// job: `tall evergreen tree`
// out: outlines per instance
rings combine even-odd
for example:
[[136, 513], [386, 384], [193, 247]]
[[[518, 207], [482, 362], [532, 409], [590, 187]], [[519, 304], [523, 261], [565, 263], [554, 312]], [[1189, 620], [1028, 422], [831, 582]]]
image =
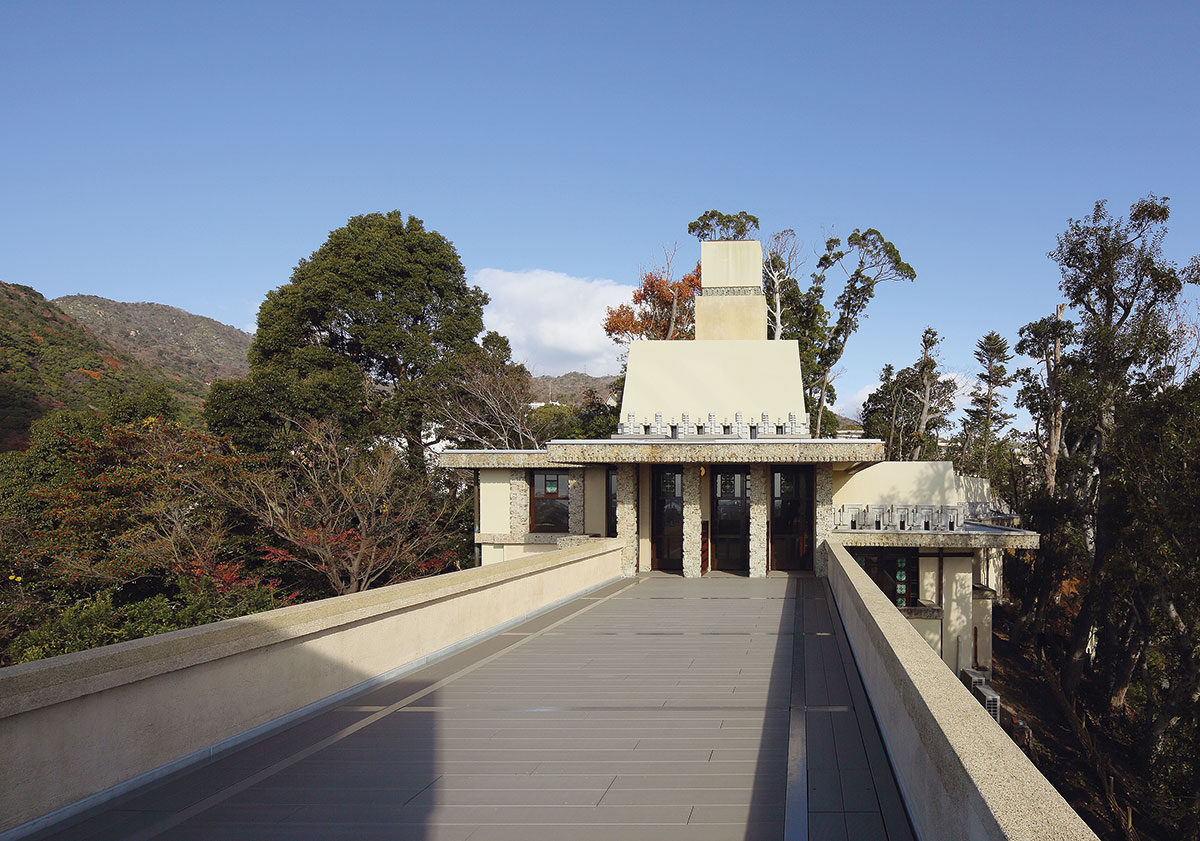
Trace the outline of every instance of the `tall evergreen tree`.
[[971, 405], [966, 411], [964, 421], [964, 451], [966, 467], [990, 479], [989, 460], [1006, 424], [1016, 416], [1004, 410], [1002, 390], [1012, 385], [1017, 377], [1008, 371], [1007, 364], [1013, 358], [1007, 340], [994, 331], [990, 331], [977, 341], [974, 357], [981, 367], [977, 376], [979, 383], [971, 392]]
[[465, 359], [483, 352], [476, 341], [483, 329], [482, 311], [489, 298], [480, 288], [468, 285], [460, 258], [450, 241], [436, 231], [427, 231], [421, 219], [395, 211], [353, 217], [308, 258], [299, 261], [288, 284], [270, 292], [259, 310], [258, 327], [250, 353], [248, 378], [215, 383], [205, 411], [210, 427], [247, 447], [265, 448], [286, 416], [331, 420], [343, 431], [391, 433], [404, 441], [413, 464], [420, 460], [430, 424], [430, 408], [452, 384]]

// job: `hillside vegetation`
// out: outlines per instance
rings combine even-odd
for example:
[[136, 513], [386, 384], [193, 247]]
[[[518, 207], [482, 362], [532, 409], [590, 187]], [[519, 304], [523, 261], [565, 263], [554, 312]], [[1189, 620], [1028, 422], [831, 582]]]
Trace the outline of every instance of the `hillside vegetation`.
[[197, 381], [206, 385], [215, 380], [242, 377], [248, 372], [247, 357], [252, 335], [212, 319], [159, 303], [124, 303], [90, 295], [73, 295], [56, 298], [52, 302], [99, 338], [145, 363], [159, 367], [180, 377]]
[[554, 402], [578, 405], [582, 405], [585, 401], [586, 392], [590, 389], [595, 391], [603, 400], [608, 398], [610, 384], [617, 378], [613, 376], [592, 376], [575, 371], [557, 376], [546, 375], [533, 377], [531, 381], [531, 390], [534, 400], [540, 402]]
[[202, 383], [162, 372], [103, 342], [31, 287], [0, 282], [0, 449], [20, 448], [27, 442], [30, 424], [53, 409], [103, 411], [111, 400], [164, 385], [182, 400], [186, 413], [195, 418], [204, 390]]

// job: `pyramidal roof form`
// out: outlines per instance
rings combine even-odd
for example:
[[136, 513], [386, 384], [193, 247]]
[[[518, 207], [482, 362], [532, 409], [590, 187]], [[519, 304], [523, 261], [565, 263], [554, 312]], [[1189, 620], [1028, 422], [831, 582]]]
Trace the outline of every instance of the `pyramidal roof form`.
[[766, 310], [762, 292], [762, 249], [757, 241], [703, 242], [702, 247], [701, 294], [696, 306], [697, 340], [633, 341], [630, 345], [620, 419], [631, 433], [642, 424], [683, 424], [686, 414], [688, 426], [762, 423], [765, 414], [770, 425], [786, 425], [789, 431], [808, 428], [798, 343], [766, 339]]

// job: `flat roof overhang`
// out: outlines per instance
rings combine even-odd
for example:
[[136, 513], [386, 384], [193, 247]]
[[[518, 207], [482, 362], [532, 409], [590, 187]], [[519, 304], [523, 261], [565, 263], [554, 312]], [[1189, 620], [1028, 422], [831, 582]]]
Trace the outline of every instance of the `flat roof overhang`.
[[473, 469], [505, 468], [514, 469], [572, 466], [549, 461], [546, 450], [447, 450], [438, 454], [438, 465], [448, 468]]
[[830, 539], [846, 547], [908, 547], [962, 549], [1038, 549], [1041, 536], [1035, 532], [1013, 528], [999, 527], [967, 522], [962, 529], [951, 531], [886, 531], [837, 529], [830, 534]]
[[700, 464], [742, 463], [751, 464], [797, 464], [878, 462], [884, 459], [884, 444], [878, 440], [802, 439], [777, 439], [718, 439], [714, 440], [674, 439], [558, 440], [547, 443], [547, 450], [551, 461], [577, 463]]
[[883, 442], [870, 439], [710, 439], [644, 439], [560, 440], [550, 441], [545, 450], [446, 450], [438, 456], [443, 467], [475, 469], [560, 467], [594, 464], [824, 464], [849, 465], [878, 462], [884, 459]]

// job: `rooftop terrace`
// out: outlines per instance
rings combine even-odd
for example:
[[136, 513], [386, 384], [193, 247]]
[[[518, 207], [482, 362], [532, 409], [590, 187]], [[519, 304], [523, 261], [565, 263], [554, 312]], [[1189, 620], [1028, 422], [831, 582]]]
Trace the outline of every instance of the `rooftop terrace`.
[[0, 672], [0, 838], [74, 839], [411, 839], [434, 840], [643, 839], [1091, 839], [1095, 838], [842, 548], [828, 542], [829, 578], [798, 574], [749, 579], [717, 574], [690, 580], [655, 573], [622, 580], [620, 541], [603, 538], [578, 547], [13, 667]]
[[695, 580], [653, 575], [613, 584], [415, 673], [368, 692], [276, 735], [111, 805], [73, 826], [38, 837], [58, 839], [306, 839], [310, 838], [509, 839], [644, 839], [651, 828], [658, 839], [780, 839], [789, 819], [799, 834], [810, 825], [812, 838], [911, 838], [908, 821], [844, 637], [835, 632], [826, 586], [819, 579], [781, 576], [756, 581], [724, 576]]

